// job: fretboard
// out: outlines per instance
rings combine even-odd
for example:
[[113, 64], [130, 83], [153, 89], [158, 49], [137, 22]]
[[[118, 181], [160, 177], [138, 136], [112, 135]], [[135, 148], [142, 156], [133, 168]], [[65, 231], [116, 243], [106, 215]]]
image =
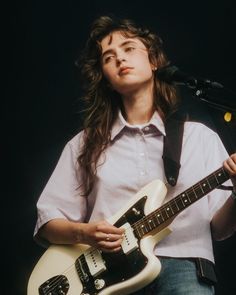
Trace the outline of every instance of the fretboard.
[[133, 225], [133, 228], [137, 237], [141, 238], [145, 235], [164, 223], [177, 215], [192, 204], [210, 192], [229, 179], [229, 176], [223, 167], [217, 170], [206, 177], [188, 189], [166, 203], [159, 208], [154, 211], [141, 219]]

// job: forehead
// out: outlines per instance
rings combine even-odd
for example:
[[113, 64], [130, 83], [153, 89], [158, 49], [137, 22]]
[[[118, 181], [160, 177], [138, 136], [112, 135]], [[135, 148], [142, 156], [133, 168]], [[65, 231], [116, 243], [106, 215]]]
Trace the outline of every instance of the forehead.
[[119, 31], [115, 31], [106, 36], [101, 40], [100, 44], [103, 52], [108, 49], [117, 46], [122, 46], [122, 44], [127, 42], [128, 41], [129, 41], [145, 48], [145, 46], [143, 42], [138, 38], [136, 37], [132, 37], [132, 35], [129, 36], [127, 33], [125, 36], [125, 34]]

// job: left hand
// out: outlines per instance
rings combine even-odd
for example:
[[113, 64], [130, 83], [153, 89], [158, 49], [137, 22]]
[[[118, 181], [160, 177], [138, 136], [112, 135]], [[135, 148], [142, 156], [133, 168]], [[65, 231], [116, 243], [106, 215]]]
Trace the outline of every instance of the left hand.
[[236, 153], [235, 153], [231, 155], [228, 159], [224, 161], [223, 165], [226, 170], [229, 174], [232, 181], [235, 189], [236, 189]]

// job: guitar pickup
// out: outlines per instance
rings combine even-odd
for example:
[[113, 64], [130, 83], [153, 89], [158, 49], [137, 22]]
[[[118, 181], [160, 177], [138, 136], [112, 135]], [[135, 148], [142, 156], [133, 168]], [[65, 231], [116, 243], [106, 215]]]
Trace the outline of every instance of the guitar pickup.
[[121, 227], [125, 229], [124, 236], [121, 245], [123, 252], [128, 255], [129, 253], [133, 251], [139, 247], [137, 238], [135, 236], [133, 232], [133, 228], [132, 227], [129, 223], [126, 223]]
[[100, 251], [94, 248], [89, 248], [84, 252], [84, 256], [87, 263], [87, 265], [92, 276], [97, 276], [101, 273], [106, 270], [106, 267]]

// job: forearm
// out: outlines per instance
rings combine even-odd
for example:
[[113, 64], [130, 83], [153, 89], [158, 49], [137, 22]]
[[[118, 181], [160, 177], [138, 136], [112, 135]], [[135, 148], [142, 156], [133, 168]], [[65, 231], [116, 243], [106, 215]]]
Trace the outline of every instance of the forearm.
[[115, 252], [120, 250], [123, 237], [124, 229], [116, 227], [110, 224], [106, 221], [102, 221], [87, 223], [82, 223], [72, 222], [65, 219], [54, 219], [45, 224], [39, 231], [38, 235], [52, 244], [87, 244], [95, 247], [107, 252]]
[[38, 235], [52, 244], [70, 244], [83, 243], [83, 237], [84, 227], [87, 226], [83, 223], [78, 223], [69, 221], [65, 219], [53, 219], [42, 226], [42, 227], [39, 231]]
[[229, 197], [226, 201], [224, 205], [218, 210], [212, 219], [211, 224], [212, 235], [215, 240], [222, 240], [227, 238], [231, 236], [236, 230], [236, 201], [231, 198], [233, 197]]

